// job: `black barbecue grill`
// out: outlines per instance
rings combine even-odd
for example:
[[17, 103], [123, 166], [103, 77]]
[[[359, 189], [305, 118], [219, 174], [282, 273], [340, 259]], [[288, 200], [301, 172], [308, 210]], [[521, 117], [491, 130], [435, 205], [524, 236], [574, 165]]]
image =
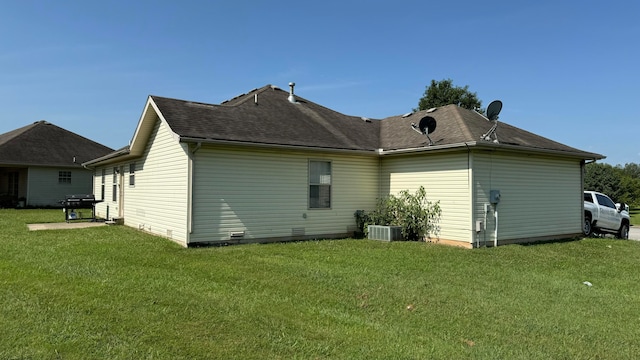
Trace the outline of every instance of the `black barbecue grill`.
[[[75, 194], [73, 195], [66, 195], [65, 200], [60, 201], [64, 208], [65, 216], [65, 221], [84, 219], [92, 219], [92, 221], [96, 221], [95, 214], [95, 204], [104, 201], [102, 200], [96, 200], [94, 194]], [[80, 213], [76, 211], [78, 209], [91, 209], [91, 218], [83, 218]]]

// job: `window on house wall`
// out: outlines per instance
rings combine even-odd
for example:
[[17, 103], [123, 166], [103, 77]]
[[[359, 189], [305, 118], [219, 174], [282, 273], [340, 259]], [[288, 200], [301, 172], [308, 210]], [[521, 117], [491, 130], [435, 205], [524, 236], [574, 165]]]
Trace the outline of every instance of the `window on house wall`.
[[117, 167], [114, 167], [113, 169], [112, 184], [112, 201], [115, 202], [117, 201], [117, 176], [118, 172]]
[[19, 189], [19, 173], [17, 172], [11, 172], [9, 173], [8, 174], [8, 195], [15, 197], [19, 196], [18, 195]]
[[309, 209], [326, 209], [331, 208], [331, 187], [332, 180], [331, 165], [331, 161], [325, 161], [309, 160]]
[[129, 184], [130, 186], [134, 186], [135, 184], [135, 172], [136, 168], [135, 163], [131, 163], [129, 166]]
[[101, 171], [101, 199], [104, 200], [105, 200], [105, 189], [106, 173], [106, 169], [103, 168]]
[[59, 180], [58, 178], [59, 184], [71, 184], [71, 171], [59, 171]]

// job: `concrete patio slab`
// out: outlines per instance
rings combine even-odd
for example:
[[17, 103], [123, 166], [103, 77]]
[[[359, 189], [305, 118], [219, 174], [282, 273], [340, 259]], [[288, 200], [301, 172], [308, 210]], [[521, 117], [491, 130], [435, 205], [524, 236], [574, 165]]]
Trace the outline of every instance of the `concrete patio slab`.
[[49, 230], [72, 229], [87, 228], [101, 226], [106, 226], [105, 222], [72, 222], [68, 223], [64, 222], [62, 223], [51, 223], [31, 224], [27, 224], [29, 230], [33, 231], [42, 230]]

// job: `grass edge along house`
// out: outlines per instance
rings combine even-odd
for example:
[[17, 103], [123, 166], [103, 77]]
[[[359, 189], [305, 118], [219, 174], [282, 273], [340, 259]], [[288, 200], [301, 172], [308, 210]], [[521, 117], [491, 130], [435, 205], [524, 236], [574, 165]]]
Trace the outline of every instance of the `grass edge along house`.
[[[602, 155], [581, 151], [501, 122], [492, 121], [478, 113], [453, 105], [377, 120], [345, 115], [295, 95], [293, 83], [289, 92], [269, 84], [219, 104], [212, 104], [149, 96], [130, 144], [112, 153], [82, 164], [94, 170], [94, 190], [97, 199], [105, 199], [97, 207], [97, 215], [107, 218], [118, 218], [126, 225], [166, 237], [185, 246], [220, 243], [280, 241], [351, 236], [356, 228], [354, 213], [358, 209], [373, 210], [378, 198], [404, 190], [414, 191], [422, 185], [426, 188], [429, 201], [439, 201], [442, 211], [436, 242], [466, 247], [568, 238], [581, 234], [583, 197], [583, 169], [585, 162], [603, 159]], [[428, 137], [413, 129], [425, 118], [431, 118], [438, 125]]]

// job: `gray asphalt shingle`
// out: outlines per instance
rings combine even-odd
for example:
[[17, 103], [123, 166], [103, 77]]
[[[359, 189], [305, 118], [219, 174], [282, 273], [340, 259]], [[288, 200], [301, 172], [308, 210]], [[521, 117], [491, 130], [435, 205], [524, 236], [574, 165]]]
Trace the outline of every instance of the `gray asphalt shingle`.
[[[77, 166], [86, 161], [103, 156], [113, 151], [112, 149], [45, 121], [38, 121], [31, 124], [0, 135], [0, 164], [5, 165], [65, 166]], [[76, 161], [74, 164], [74, 156]]]

